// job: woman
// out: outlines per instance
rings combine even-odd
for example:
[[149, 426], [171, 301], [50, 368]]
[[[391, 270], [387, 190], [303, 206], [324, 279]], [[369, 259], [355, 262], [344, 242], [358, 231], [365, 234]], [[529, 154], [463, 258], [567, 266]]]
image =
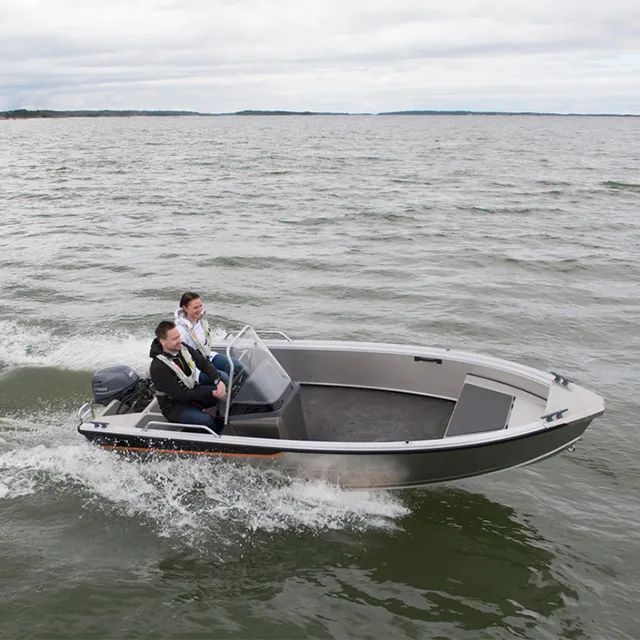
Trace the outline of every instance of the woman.
[[[218, 371], [223, 382], [228, 386], [229, 380], [230, 365], [227, 356], [211, 351], [211, 333], [202, 301], [199, 295], [193, 292], [185, 292], [180, 299], [180, 307], [174, 312], [175, 323], [181, 335], [182, 343], [190, 346], [209, 359]], [[198, 371], [198, 381], [202, 384], [209, 384], [213, 382], [205, 373]], [[234, 369], [234, 375], [243, 370], [245, 366], [236, 358], [232, 358]]]

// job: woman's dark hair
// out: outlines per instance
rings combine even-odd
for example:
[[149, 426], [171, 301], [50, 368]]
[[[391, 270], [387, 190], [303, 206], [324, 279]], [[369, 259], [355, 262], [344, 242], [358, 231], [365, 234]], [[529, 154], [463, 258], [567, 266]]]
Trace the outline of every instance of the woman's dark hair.
[[182, 296], [179, 303], [180, 307], [182, 308], [189, 304], [192, 301], [201, 298], [199, 294], [192, 292], [185, 292]]

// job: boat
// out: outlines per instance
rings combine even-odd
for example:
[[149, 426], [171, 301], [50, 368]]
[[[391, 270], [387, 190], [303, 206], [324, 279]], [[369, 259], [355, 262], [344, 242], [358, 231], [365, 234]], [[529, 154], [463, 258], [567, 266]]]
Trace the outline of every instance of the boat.
[[[283, 333], [257, 331], [248, 325], [212, 343], [212, 348], [230, 358], [229, 398], [218, 405], [217, 418], [221, 430], [168, 422], [160, 411], [149, 382], [124, 365], [97, 370], [92, 379], [94, 402], [81, 406], [78, 432], [105, 449], [148, 455], [170, 454], [226, 456], [299, 477], [322, 479], [350, 489], [415, 487], [482, 475], [534, 463], [574, 447], [593, 419], [604, 413], [605, 400], [559, 373], [546, 372], [491, 356], [433, 347], [350, 341], [291, 339]], [[234, 372], [231, 357], [239, 358], [245, 368]]]

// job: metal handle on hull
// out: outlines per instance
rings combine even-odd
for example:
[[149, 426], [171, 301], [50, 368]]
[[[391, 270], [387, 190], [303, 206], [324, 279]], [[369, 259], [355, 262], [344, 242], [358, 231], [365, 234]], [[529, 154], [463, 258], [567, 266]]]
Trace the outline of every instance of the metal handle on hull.
[[441, 365], [443, 361], [442, 360], [441, 358], [426, 357], [420, 356], [414, 356], [414, 361], [417, 362], [424, 362], [435, 363]]
[[[286, 335], [286, 334], [280, 331], [262, 330], [255, 330], [254, 328], [254, 332], [258, 335], [271, 335], [278, 336], [287, 341], [290, 342], [293, 340]], [[242, 333], [246, 328], [246, 327], [239, 331], [231, 331], [226, 334], [224, 339], [226, 339], [233, 335], [238, 333]]]
[[86, 418], [90, 414], [93, 419], [95, 416], [93, 406], [93, 404], [89, 403], [85, 403], [78, 409], [78, 416], [80, 420], [80, 425], [84, 423]]
[[551, 422], [558, 419], [561, 419], [568, 410], [568, 408], [564, 408], [566, 409], [557, 410], [541, 416], [541, 419], [547, 422]]
[[567, 378], [563, 375], [553, 371], [549, 372], [554, 376], [554, 382], [555, 382], [563, 386], [568, 387], [569, 384], [573, 382], [573, 381]]
[[[189, 424], [185, 423], [183, 426], [190, 429], [197, 429], [207, 434], [213, 435], [219, 438], [222, 436], [208, 427], [204, 425]], [[142, 427], [142, 431], [148, 431], [150, 426], [153, 428], [157, 428], [159, 429], [166, 430], [167, 423], [162, 422], [158, 421], [150, 421]], [[180, 432], [183, 432], [176, 429], [170, 429]]]

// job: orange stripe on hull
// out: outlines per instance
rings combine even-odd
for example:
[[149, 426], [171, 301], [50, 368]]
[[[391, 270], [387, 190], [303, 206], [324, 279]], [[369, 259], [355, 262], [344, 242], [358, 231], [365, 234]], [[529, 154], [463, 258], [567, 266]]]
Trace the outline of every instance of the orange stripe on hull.
[[161, 453], [200, 455], [218, 456], [237, 457], [266, 458], [275, 458], [283, 455], [283, 452], [280, 452], [272, 454], [250, 454], [232, 453], [218, 452], [196, 451], [173, 449], [163, 449], [136, 447], [119, 446], [111, 445], [99, 445], [103, 448], [113, 450]]

